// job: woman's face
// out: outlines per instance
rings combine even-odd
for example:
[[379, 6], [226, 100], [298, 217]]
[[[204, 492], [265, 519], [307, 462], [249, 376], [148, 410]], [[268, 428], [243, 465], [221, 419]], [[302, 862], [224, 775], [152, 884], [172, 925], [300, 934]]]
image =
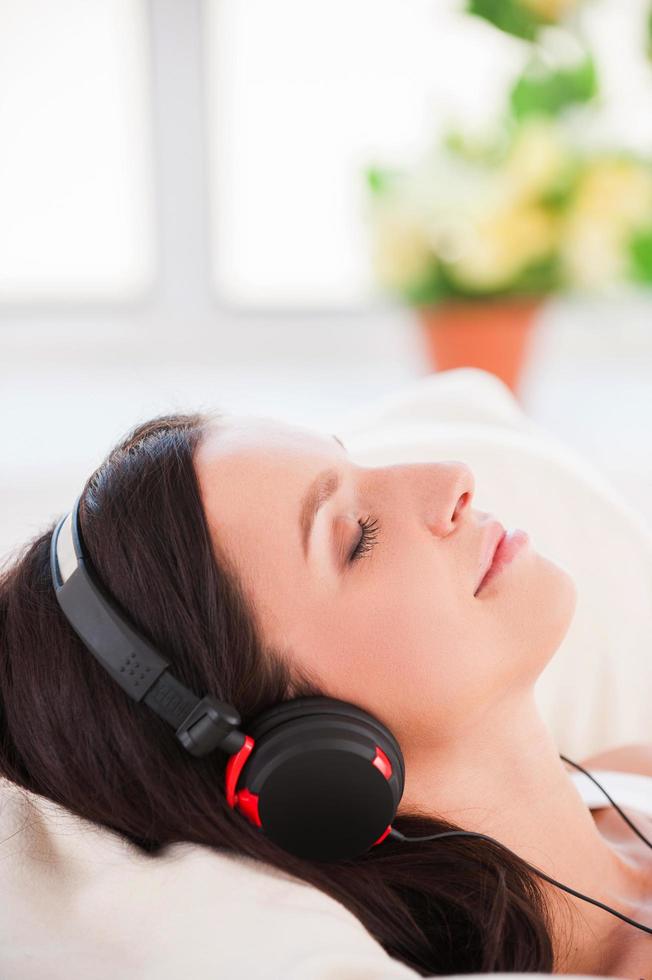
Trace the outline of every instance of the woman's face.
[[[315, 679], [327, 695], [357, 704], [388, 725], [405, 750], [433, 739], [454, 737], [495, 703], [531, 687], [565, 635], [575, 607], [576, 591], [569, 573], [536, 551], [531, 542], [476, 596], [490, 539], [495, 541], [497, 516], [473, 509], [474, 477], [468, 466], [455, 460], [371, 467], [356, 465], [335, 437], [257, 416], [232, 416], [214, 423], [197, 450], [195, 461], [204, 506], [217, 556], [225, 555], [235, 567], [253, 604], [265, 639]], [[364, 521], [372, 532], [356, 557]], [[315, 481], [322, 475], [321, 494], [314, 495]], [[310, 521], [314, 506], [321, 498], [321, 505]]]

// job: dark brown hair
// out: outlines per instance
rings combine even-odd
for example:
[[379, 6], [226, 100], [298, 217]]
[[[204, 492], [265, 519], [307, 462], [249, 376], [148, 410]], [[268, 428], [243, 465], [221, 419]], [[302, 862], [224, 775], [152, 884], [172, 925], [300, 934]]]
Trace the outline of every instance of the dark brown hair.
[[[49, 571], [49, 547], [54, 524], [23, 547], [0, 575], [0, 774], [29, 791], [47, 797], [81, 817], [116, 831], [153, 857], [166, 845], [185, 840], [267, 862], [329, 894], [352, 912], [390, 955], [423, 975], [507, 971], [553, 972], [553, 949], [544, 891], [522, 860], [497, 842], [461, 837], [418, 843], [387, 840], [355, 860], [314, 864], [283, 852], [227, 804], [223, 788], [227, 757], [218, 751], [205, 758], [191, 757], [178, 742], [172, 729], [149, 709], [131, 700], [88, 652], [64, 618], [55, 598]], [[216, 421], [217, 413], [163, 415], [134, 428], [87, 481], [79, 511], [86, 547], [102, 582], [134, 624], [165, 654], [179, 680], [200, 695], [208, 692], [238, 708], [245, 732], [249, 720], [268, 706], [291, 697], [327, 694], [291, 667], [287, 658], [263, 644], [255, 613], [231, 567], [212, 545], [192, 458], [208, 421]], [[420, 812], [398, 816], [393, 825], [409, 837], [463, 828]]]

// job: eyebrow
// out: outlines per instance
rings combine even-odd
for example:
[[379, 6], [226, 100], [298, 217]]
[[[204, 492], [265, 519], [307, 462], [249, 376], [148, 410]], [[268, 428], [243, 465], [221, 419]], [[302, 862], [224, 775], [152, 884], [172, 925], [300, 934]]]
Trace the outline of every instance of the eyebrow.
[[[337, 470], [330, 468], [319, 473], [309, 486], [301, 506], [299, 520], [304, 557], [307, 561], [309, 539], [315, 516], [321, 507], [335, 494], [341, 483], [341, 475]], [[345, 449], [344, 445], [338, 437], [333, 435], [334, 439]]]

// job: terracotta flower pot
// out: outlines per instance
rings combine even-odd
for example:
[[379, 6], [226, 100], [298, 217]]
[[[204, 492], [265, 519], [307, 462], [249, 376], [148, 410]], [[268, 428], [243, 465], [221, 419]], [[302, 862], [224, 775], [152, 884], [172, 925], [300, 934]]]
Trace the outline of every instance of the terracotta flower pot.
[[488, 301], [448, 301], [432, 307], [418, 309], [428, 359], [433, 370], [440, 371], [466, 366], [478, 367], [495, 374], [517, 395], [524, 366], [529, 349], [536, 315], [543, 302], [541, 296]]

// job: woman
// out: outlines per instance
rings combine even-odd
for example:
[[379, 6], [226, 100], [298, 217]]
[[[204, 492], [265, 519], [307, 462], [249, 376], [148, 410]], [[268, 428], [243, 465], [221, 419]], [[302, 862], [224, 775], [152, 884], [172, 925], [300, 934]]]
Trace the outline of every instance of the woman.
[[[353, 464], [338, 439], [266, 419], [200, 414], [165, 416], [138, 426], [87, 481], [79, 511], [86, 547], [103, 583], [143, 633], [165, 652], [181, 682], [234, 704], [246, 722], [270, 705], [295, 696], [327, 695], [357, 704], [387, 725], [401, 744], [406, 766], [405, 788], [394, 825], [408, 837], [462, 828], [490, 835], [496, 842], [460, 837], [416, 843], [387, 840], [354, 861], [314, 864], [283, 852], [225, 803], [224, 754], [190, 759], [161, 718], [128, 698], [87, 651], [61, 615], [48, 571], [51, 528], [28, 545], [0, 583], [0, 775], [124, 836], [152, 854], [175, 841], [189, 841], [259, 858], [318, 887], [349, 908], [390, 954], [424, 975], [515, 970], [641, 976], [651, 957], [652, 937], [535, 877], [523, 862], [641, 922], [652, 924], [652, 854], [611, 809], [590, 813], [566, 771], [533, 699], [533, 684], [559, 645], [572, 619], [577, 594], [571, 577], [527, 543], [510, 564], [481, 584], [501, 527], [488, 515], [473, 509], [473, 473], [459, 461], [366, 468]], [[639, 748], [640, 771], [652, 774], [652, 753]], [[634, 811], [633, 819], [645, 833], [652, 819]]]

